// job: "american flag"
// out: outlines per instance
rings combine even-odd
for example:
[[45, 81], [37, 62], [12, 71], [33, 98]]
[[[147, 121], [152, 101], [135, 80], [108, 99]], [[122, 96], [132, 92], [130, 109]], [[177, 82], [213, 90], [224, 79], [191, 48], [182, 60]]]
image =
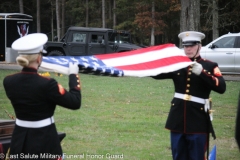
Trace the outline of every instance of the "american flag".
[[217, 156], [217, 154], [216, 156], [217, 152], [216, 145], [214, 145], [209, 155], [208, 160], [216, 160]]
[[180, 49], [173, 44], [165, 44], [163, 45], [153, 46], [125, 52], [108, 54], [104, 54], [87, 56], [44, 56], [41, 68], [47, 71], [52, 71], [65, 74], [68, 74], [68, 68], [69, 62], [77, 62], [81, 71], [94, 74], [116, 76], [128, 76], [139, 77], [154, 76], [163, 73], [171, 72], [188, 66], [194, 63], [184, 54], [183, 50]]

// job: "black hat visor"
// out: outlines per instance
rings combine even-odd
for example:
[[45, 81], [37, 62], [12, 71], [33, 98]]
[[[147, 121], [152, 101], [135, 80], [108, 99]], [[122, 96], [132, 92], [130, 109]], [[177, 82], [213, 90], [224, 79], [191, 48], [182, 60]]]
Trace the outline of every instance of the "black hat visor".
[[193, 46], [201, 43], [199, 42], [201, 41], [186, 41], [181, 43], [183, 44], [181, 45], [186, 46]]

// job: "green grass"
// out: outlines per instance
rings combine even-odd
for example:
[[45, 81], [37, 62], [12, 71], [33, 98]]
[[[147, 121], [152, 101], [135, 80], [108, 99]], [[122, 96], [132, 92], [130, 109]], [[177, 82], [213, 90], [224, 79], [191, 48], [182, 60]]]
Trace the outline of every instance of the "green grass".
[[[73, 111], [61, 107], [57, 107], [55, 114], [56, 125], [59, 132], [65, 132], [67, 136], [63, 139], [62, 144], [63, 151], [69, 157], [72, 155], [84, 155], [84, 158], [79, 157], [74, 159], [114, 159], [112, 158], [107, 158], [107, 155], [122, 155], [125, 160], [171, 160], [171, 156], [169, 131], [164, 128], [170, 107], [170, 102], [174, 93], [174, 87], [171, 80], [163, 80], [159, 81], [149, 78], [121, 77], [93, 76], [95, 75], [80, 74], [82, 90], [82, 105], [80, 110]], [[237, 100], [239, 89], [239, 82], [227, 81], [227, 91], [222, 95], [212, 92], [211, 96], [213, 100], [214, 116], [213, 124], [218, 139], [210, 141], [210, 150], [215, 143], [217, 146], [217, 160], [238, 160], [240, 156], [234, 137], [236, 111], [237, 109]], [[10, 114], [14, 114], [11, 104], [7, 98], [1, 82], [0, 87], [0, 118], [9, 119], [8, 115], [4, 112], [5, 108]], [[50, 76], [56, 79], [65, 87], [68, 88], [68, 76], [57, 77], [52, 72]], [[5, 76], [17, 71], [0, 70], [0, 80], [2, 81]]]

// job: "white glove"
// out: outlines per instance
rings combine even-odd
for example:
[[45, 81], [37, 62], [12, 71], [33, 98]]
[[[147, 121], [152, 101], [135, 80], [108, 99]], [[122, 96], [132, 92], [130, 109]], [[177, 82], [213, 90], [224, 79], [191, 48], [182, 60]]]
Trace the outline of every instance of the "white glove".
[[69, 74], [78, 74], [79, 73], [79, 69], [78, 64], [77, 62], [70, 62], [69, 65]]
[[200, 74], [203, 68], [202, 65], [196, 62], [196, 63], [193, 64], [192, 71], [194, 73], [197, 75], [201, 75]]

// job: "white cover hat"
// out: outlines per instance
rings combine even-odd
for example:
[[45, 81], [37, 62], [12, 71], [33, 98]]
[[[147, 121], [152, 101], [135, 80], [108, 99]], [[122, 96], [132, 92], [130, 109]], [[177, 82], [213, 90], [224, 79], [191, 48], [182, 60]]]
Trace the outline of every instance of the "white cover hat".
[[184, 31], [186, 32], [181, 32], [178, 36], [181, 40], [182, 38], [182, 45], [186, 45], [184, 46], [191, 45], [195, 45], [201, 43], [201, 40], [205, 38], [205, 34], [201, 33], [202, 32], [190, 31]]
[[43, 49], [43, 45], [47, 42], [48, 38], [45, 34], [41, 33], [32, 33], [34, 34], [29, 34], [14, 41], [12, 45], [12, 49], [16, 50], [20, 54], [32, 54], [45, 53], [47, 52]]

